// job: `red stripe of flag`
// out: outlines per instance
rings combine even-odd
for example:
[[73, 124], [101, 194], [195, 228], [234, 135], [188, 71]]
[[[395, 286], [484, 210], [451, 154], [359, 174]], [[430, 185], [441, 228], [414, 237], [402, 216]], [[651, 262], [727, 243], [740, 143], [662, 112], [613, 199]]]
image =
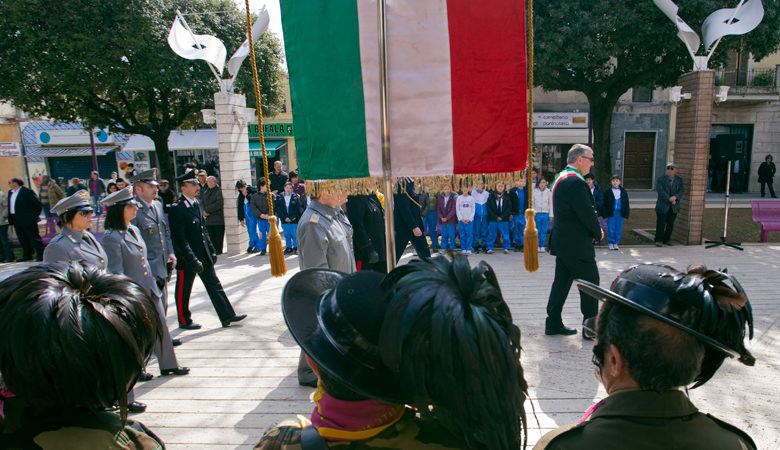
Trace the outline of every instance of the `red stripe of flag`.
[[519, 170], [525, 167], [527, 156], [527, 132], [525, 2], [514, 0], [492, 0], [484, 2], [447, 0], [447, 13], [450, 38], [451, 79], [453, 126], [454, 174], [487, 173]]

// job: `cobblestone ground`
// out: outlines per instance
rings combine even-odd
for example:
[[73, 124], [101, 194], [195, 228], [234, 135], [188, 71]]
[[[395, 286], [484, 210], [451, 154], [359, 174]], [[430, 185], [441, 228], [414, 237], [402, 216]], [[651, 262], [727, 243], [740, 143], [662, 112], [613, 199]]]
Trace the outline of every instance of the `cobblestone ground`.
[[[175, 305], [170, 301], [169, 322], [173, 335], [185, 343], [176, 349], [180, 364], [193, 368], [190, 375], [181, 377], [158, 377], [136, 386], [137, 399], [148, 404], [148, 412], [134, 416], [155, 431], [171, 449], [206, 449], [251, 448], [271, 424], [298, 414], [310, 415], [312, 389], [297, 386], [295, 372], [299, 351], [285, 326], [280, 309], [280, 293], [289, 276], [298, 271], [296, 256], [287, 257], [288, 276], [272, 279], [267, 256], [224, 256], [220, 256], [217, 271], [237, 312], [250, 314], [247, 320], [223, 330], [200, 282], [196, 280], [192, 299], [193, 319], [205, 326], [199, 331], [184, 331], [176, 328]], [[596, 250], [602, 286], [607, 286], [622, 269], [640, 262], [662, 262], [681, 269], [701, 262], [716, 268], [728, 268], [743, 284], [754, 308], [755, 336], [749, 347], [757, 359], [756, 367], [746, 367], [730, 359], [707, 385], [689, 392], [694, 403], [702, 410], [729, 421], [751, 434], [760, 449], [780, 449], [779, 358], [775, 352], [780, 344], [780, 302], [777, 282], [780, 271], [780, 245], [746, 245], [744, 252], [723, 248], [705, 250], [703, 246], [643, 247], [623, 248], [619, 251]], [[545, 306], [554, 271], [554, 256], [541, 254], [539, 272], [525, 273], [522, 253], [470, 256], [472, 264], [483, 258], [494, 267], [516, 323], [522, 330], [524, 351], [522, 360], [530, 387], [529, 414], [529, 445], [550, 429], [578, 420], [586, 409], [606, 394], [592, 373], [591, 343], [579, 337], [544, 337]], [[580, 329], [579, 297], [573, 288], [564, 310], [564, 322]], [[154, 360], [148, 370], [158, 376], [159, 370]], [[0, 269], [7, 274], [8, 264]], [[173, 282], [169, 293], [173, 297]]]

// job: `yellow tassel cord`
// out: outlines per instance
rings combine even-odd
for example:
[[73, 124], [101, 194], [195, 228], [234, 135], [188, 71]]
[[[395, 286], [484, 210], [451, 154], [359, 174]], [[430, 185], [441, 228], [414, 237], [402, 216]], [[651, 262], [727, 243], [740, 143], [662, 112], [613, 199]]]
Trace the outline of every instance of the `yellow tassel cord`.
[[[256, 101], [256, 114], [258, 122], [258, 131], [261, 144], [264, 176], [267, 182], [269, 180], [268, 161], [264, 140], [260, 90], [255, 56], [254, 43], [254, 39], [252, 35], [252, 24], [250, 11], [249, 0], [246, 0], [247, 29], [250, 55]], [[285, 275], [287, 271], [283, 253], [281, 236], [276, 225], [277, 219], [274, 215], [273, 202], [271, 192], [267, 195], [269, 206], [269, 216], [270, 230], [268, 238], [268, 251], [271, 267], [271, 272], [272, 276], [277, 277]]]
[[[533, 19], [533, 0], [528, 0], [528, 44], [528, 90], [529, 94], [528, 131], [529, 140], [528, 147], [528, 163], [527, 168], [528, 174], [527, 179], [532, 181], [533, 167], [533, 96], [534, 80], [533, 76], [534, 46]], [[526, 223], [526, 227], [524, 231], [524, 261], [525, 269], [529, 272], [536, 272], [539, 268], [538, 243], [538, 234], [535, 224], [535, 212], [533, 208], [533, 201], [532, 190], [529, 186], [529, 208], [525, 211]]]

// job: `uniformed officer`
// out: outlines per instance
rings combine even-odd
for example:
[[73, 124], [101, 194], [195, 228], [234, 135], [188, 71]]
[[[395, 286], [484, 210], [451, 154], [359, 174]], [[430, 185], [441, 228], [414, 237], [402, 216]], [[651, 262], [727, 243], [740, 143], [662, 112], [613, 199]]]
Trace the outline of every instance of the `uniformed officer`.
[[178, 315], [179, 327], [185, 329], [199, 329], [202, 325], [192, 322], [189, 301], [193, 282], [196, 274], [200, 277], [223, 327], [227, 327], [232, 323], [245, 319], [247, 314], [236, 315], [215, 272], [216, 252], [210, 240], [205, 224], [202, 207], [197, 199], [200, 186], [196, 178], [197, 170], [190, 170], [177, 178], [182, 194], [178, 201], [172, 205], [169, 211], [169, 218], [173, 246], [177, 259], [177, 280], [175, 293]]
[[91, 225], [93, 214], [88, 192], [83, 189], [71, 195], [62, 199], [51, 208], [51, 212], [60, 217], [61, 233], [50, 241], [44, 250], [43, 261], [47, 263], [62, 263], [69, 264], [74, 262], [95, 267], [103, 270], [107, 270], [107, 259], [105, 251], [92, 234], [87, 230]]
[[645, 449], [674, 448], [697, 450], [712, 449], [755, 449], [756, 445], [748, 435], [735, 427], [699, 411], [680, 388], [695, 383], [692, 388], [702, 385], [712, 377], [728, 355], [746, 365], [753, 366], [756, 360], [744, 346], [746, 323], [751, 338], [753, 321], [750, 303], [740, 284], [728, 274], [699, 266], [685, 273], [660, 264], [645, 264], [632, 267], [621, 273], [608, 290], [583, 280], [577, 280], [578, 287], [583, 293], [605, 301], [598, 315], [593, 359], [598, 377], [609, 395], [590, 409], [578, 424], [557, 429], [542, 437], [534, 449]]
[[[160, 201], [156, 199], [158, 195], [158, 185], [156, 173], [157, 169], [150, 169], [142, 172], [130, 179], [135, 191], [135, 200], [138, 207], [137, 216], [131, 221], [140, 231], [148, 249], [147, 260], [152, 273], [161, 292], [161, 299], [164, 312], [167, 314], [168, 304], [167, 300], [168, 296], [167, 282], [170, 275], [169, 270], [174, 270], [177, 262], [173, 249], [168, 226], [164, 213], [164, 208]], [[173, 339], [174, 345], [181, 345], [180, 339]]]
[[189, 373], [189, 368], [179, 366], [173, 347], [166, 319], [166, 314], [161, 301], [162, 293], [152, 272], [146, 244], [141, 236], [141, 231], [130, 222], [135, 218], [138, 208], [137, 203], [134, 199], [131, 186], [106, 196], [102, 204], [108, 208], [105, 223], [106, 232], [103, 238], [102, 243], [107, 254], [109, 270], [114, 273], [126, 275], [144, 288], [154, 301], [155, 306], [162, 323], [162, 340], [155, 343], [154, 352], [159, 364], [161, 375], [185, 375]]

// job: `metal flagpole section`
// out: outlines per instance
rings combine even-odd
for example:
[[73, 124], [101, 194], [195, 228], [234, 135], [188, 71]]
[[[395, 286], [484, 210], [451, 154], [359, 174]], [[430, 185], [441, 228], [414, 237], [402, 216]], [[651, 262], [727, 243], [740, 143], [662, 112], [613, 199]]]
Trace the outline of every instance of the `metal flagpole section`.
[[387, 58], [385, 0], [378, 0], [379, 39], [380, 83], [381, 134], [382, 138], [382, 163], [385, 194], [384, 198], [385, 214], [387, 271], [392, 270], [395, 266], [396, 260], [395, 249], [394, 222], [393, 183], [391, 165], [388, 101]]

